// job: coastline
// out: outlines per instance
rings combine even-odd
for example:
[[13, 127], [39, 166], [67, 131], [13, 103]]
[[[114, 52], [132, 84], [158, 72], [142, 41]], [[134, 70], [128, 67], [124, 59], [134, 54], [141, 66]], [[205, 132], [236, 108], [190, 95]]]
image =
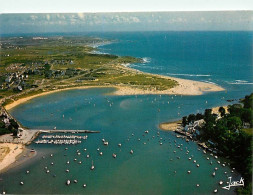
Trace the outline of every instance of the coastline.
[[[179, 130], [183, 129], [182, 124], [182, 120], [178, 120], [174, 121], [168, 122], [163, 122], [159, 124], [159, 128], [164, 131], [175, 131], [179, 129]], [[228, 106], [218, 106], [216, 107], [210, 108], [212, 109], [212, 113], [214, 114], [218, 114], [220, 112], [218, 111], [220, 107], [223, 107], [225, 110], [226, 115], [228, 112]]]
[[[3, 154], [3, 158], [1, 162], [0, 160], [0, 172], [2, 172], [8, 168], [14, 163], [15, 163], [19, 155], [22, 154], [25, 149], [25, 148], [22, 144], [6, 143], [0, 143], [1, 155], [2, 156]], [[5, 148], [5, 150], [3, 153], [3, 148]], [[6, 151], [7, 149], [8, 151], [8, 152]]]
[[109, 95], [117, 95], [121, 96], [128, 95], [201, 95], [205, 92], [216, 92], [225, 90], [225, 89], [217, 85], [208, 83], [190, 80], [183, 79], [172, 77], [157, 75], [162, 78], [174, 80], [178, 82], [178, 84], [176, 87], [166, 90], [161, 91], [155, 90], [147, 90], [135, 88], [130, 86], [118, 85], [110, 85], [100, 86], [96, 85], [92, 86], [75, 86], [71, 87], [69, 86], [65, 88], [52, 90], [53, 91], [45, 91], [41, 93], [27, 97], [21, 98], [9, 104], [5, 105], [5, 108], [7, 111], [13, 108], [18, 105], [26, 102], [34, 98], [58, 92], [67, 90], [80, 89], [101, 88], [114, 88], [117, 90]]

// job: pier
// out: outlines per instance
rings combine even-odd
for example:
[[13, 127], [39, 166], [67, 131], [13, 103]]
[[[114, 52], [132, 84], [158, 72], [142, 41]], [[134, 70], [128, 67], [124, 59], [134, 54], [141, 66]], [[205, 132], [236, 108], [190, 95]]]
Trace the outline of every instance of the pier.
[[84, 130], [49, 130], [31, 129], [24, 129], [20, 128], [19, 131], [18, 136], [16, 137], [14, 137], [10, 134], [8, 134], [0, 136], [0, 143], [19, 143], [27, 145], [31, 144], [33, 140], [37, 138], [39, 134], [44, 133], [74, 133], [72, 134], [79, 133], [100, 133], [100, 131]]
[[42, 130], [32, 129], [28, 129], [31, 131], [39, 131], [41, 133], [100, 133], [100, 131], [84, 130]]

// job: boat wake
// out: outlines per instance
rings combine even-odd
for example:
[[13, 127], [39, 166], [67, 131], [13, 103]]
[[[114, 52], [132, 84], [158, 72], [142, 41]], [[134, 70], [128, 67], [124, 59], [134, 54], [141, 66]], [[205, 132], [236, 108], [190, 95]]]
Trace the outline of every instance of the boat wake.
[[198, 74], [181, 74], [167, 73], [167, 75], [176, 76], [183, 76], [196, 77], [209, 77], [212, 75]]
[[251, 82], [249, 82], [245, 80], [234, 80], [236, 81], [228, 82], [227, 81], [228, 84], [235, 85], [252, 85], [253, 83]]
[[143, 57], [145, 58], [142, 58], [143, 63], [150, 63], [151, 62], [151, 58], [147, 57]]

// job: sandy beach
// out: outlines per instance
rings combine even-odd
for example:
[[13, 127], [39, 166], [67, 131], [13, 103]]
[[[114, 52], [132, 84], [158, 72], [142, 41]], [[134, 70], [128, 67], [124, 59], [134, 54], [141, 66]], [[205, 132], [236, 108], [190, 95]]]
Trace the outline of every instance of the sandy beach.
[[15, 162], [17, 157], [23, 152], [24, 148], [25, 147], [21, 144], [5, 143], [1, 143], [0, 146], [0, 172], [4, 169], [6, 168]]
[[159, 75], [160, 77], [177, 81], [179, 85], [175, 87], [168, 90], [159, 91], [157, 90], [147, 90], [135, 88], [130, 86], [121, 85], [93, 86], [77, 86], [71, 87], [69, 86], [65, 88], [61, 89], [57, 89], [50, 91], [46, 91], [39, 94], [34, 95], [27, 97], [19, 99], [5, 106], [6, 110], [9, 110], [20, 104], [28, 101], [36, 97], [42, 96], [61, 91], [69, 90], [74, 89], [80, 89], [99, 88], [103, 88], [110, 87], [118, 89], [110, 95], [145, 95], [151, 94], [166, 95], [200, 95], [204, 93], [205, 92], [211, 92], [222, 91], [225, 89], [215, 84], [214, 84], [196, 81], [183, 79], [176, 78], [172, 77], [162, 76]]
[[159, 128], [166, 131], [174, 131], [178, 129], [181, 129], [182, 127], [182, 121], [180, 120], [172, 122], [167, 122], [159, 124]]

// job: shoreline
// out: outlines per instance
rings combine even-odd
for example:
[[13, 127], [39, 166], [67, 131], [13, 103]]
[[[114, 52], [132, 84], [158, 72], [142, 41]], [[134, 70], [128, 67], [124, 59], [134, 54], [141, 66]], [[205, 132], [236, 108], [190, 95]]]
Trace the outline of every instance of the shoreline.
[[[213, 92], [224, 91], [225, 89], [217, 85], [198, 81], [182, 79], [178, 78], [158, 75], [162, 78], [174, 80], [179, 83], [176, 87], [166, 90], [161, 91], [153, 90], [147, 90], [135, 88], [130, 86], [116, 85], [108, 85], [102, 86], [98, 85], [90, 86], [75, 86], [71, 87], [69, 86], [65, 88], [52, 90], [53, 91], [45, 91], [41, 93], [27, 97], [21, 98], [15, 101], [4, 106], [7, 111], [13, 108], [34, 98], [54, 93], [68, 90], [81, 89], [102, 88], [115, 88], [116, 90], [115, 92], [108, 94], [111, 95], [116, 95], [120, 96], [129, 95], [201, 95], [205, 92]], [[155, 74], [150, 74], [153, 75]]]
[[[179, 129], [180, 130], [181, 130], [183, 129], [182, 125], [182, 121], [181, 119], [179, 120], [167, 122], [163, 122], [158, 125], [159, 128], [164, 131], [175, 131]], [[218, 111], [220, 107], [223, 107], [225, 109], [225, 113], [228, 113], [228, 106], [219, 106], [215, 107], [210, 108], [212, 109], [212, 113], [214, 114], [218, 114], [220, 112]]]
[[174, 131], [178, 129], [178, 128], [182, 128], [182, 120], [178, 120], [176, 121], [168, 122], [164, 122], [159, 124], [159, 128], [164, 131]]
[[[1, 153], [1, 158], [3, 154], [3, 158], [1, 162], [0, 160], [0, 173], [6, 170], [17, 161], [18, 157], [25, 151], [25, 146], [21, 144], [7, 143], [0, 143]], [[4, 147], [5, 151], [2, 151]], [[8, 152], [6, 151], [7, 149], [8, 151]]]

